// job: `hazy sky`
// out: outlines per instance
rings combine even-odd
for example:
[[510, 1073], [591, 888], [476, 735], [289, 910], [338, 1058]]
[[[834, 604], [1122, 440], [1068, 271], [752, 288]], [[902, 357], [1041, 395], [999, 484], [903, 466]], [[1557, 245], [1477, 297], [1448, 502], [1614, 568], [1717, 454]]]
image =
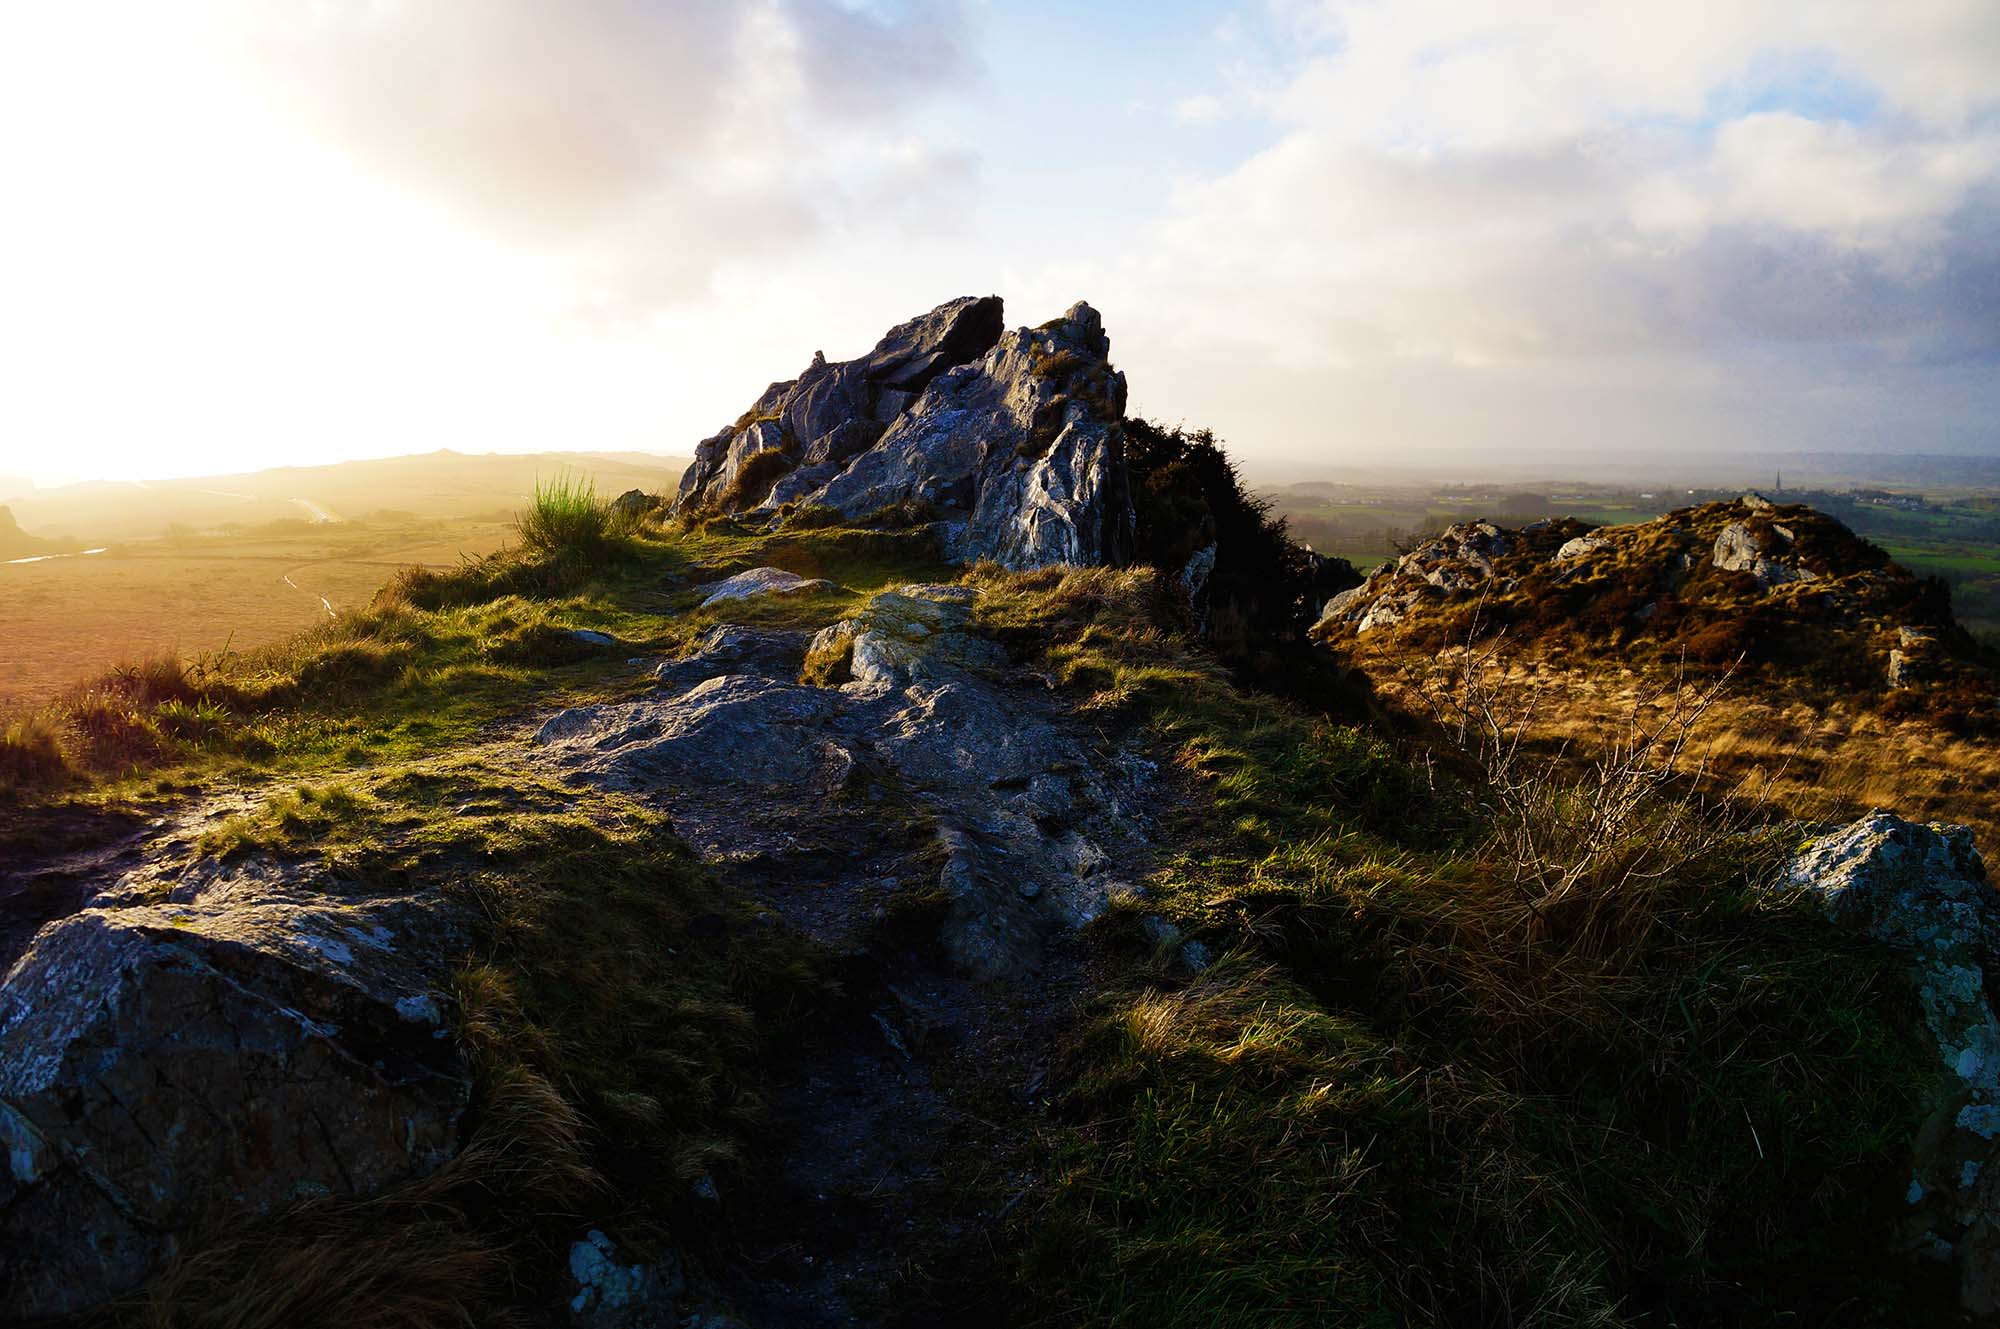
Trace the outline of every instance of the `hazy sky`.
[[2000, 451], [2000, 4], [1992, 0], [1597, 0], [904, 3], [861, 0], [25, 0], [0, 9], [0, 474], [158, 476], [433, 449], [688, 449], [813, 354], [858, 355], [889, 325], [959, 294], [999, 292], [1014, 323], [1041, 322], [1081, 296], [1102, 308], [1138, 412], [1215, 426], [1248, 458], [1378, 462], [1389, 456], [1550, 448]]

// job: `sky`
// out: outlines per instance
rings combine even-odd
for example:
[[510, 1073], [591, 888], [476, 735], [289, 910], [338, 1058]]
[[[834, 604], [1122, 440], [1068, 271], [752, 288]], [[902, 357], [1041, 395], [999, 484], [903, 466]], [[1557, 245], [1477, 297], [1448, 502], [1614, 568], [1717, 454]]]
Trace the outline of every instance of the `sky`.
[[1247, 0], [1237, 5], [1159, 0], [563, 0], [23, 0], [0, 13], [0, 473], [42, 482], [200, 474], [422, 451], [638, 450], [682, 455], [813, 355], [857, 356], [891, 325], [961, 294], [1002, 294], [1012, 323], [1037, 324], [1082, 298], [1102, 310], [1137, 413], [1216, 429], [1248, 463], [1335, 467], [1392, 460], [1772, 450], [2000, 453], [2000, 7], [1991, 0], [1491, 0]]

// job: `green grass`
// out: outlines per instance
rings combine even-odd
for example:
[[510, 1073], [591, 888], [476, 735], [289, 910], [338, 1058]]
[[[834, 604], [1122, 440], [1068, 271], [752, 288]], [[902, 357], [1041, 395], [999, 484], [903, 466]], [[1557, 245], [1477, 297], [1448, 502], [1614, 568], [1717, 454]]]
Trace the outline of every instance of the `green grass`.
[[[1870, 1323], [1926, 1323], [1932, 1288], [1909, 1289], [1879, 1233], [1901, 1191], [1898, 1159], [1936, 1072], [1921, 1049], [1909, 996], [1883, 959], [1789, 902], [1753, 891], [1790, 841], [1753, 827], [1690, 844], [1644, 887], [1598, 886], [1627, 891], [1613, 934], [1531, 914], [1508, 890], [1476, 776], [1445, 756], [1432, 762], [1286, 698], [1251, 695], [1150, 621], [1143, 585], [1113, 574], [987, 574], [981, 621], [1068, 687], [1084, 710], [1146, 729], [1170, 759], [1183, 796], [1163, 800], [1165, 860], [1145, 901], [1223, 959], [1193, 980], [1165, 963], [1124, 908], [1099, 925], [1105, 944], [1123, 956], [1068, 1058], [1050, 1174], [1020, 1218], [1021, 1282], [1041, 1299], [1042, 1323], [1189, 1326], [1278, 1325], [1766, 1323], [1781, 1313], [1828, 1314], [1852, 1298], [1872, 1307]], [[1668, 808], [1645, 823], [1655, 837], [1685, 834]]]
[[516, 526], [522, 547], [537, 554], [569, 557], [590, 565], [600, 564], [616, 552], [621, 525], [609, 504], [596, 496], [594, 484], [588, 477], [565, 473], [545, 483], [537, 481], [530, 506], [517, 517]]
[[[600, 565], [578, 560], [572, 548], [522, 545], [443, 573], [411, 568], [390, 581], [373, 603], [266, 650], [190, 662], [163, 657], [79, 686], [55, 708], [11, 719], [0, 733], [0, 798], [20, 802], [124, 800], [168, 796], [185, 783], [326, 775], [429, 756], [478, 742], [511, 715], [628, 694], [643, 683], [628, 658], [683, 653], [720, 621], [814, 630], [844, 616], [886, 585], [951, 576], [926, 532], [822, 529], [761, 534], [720, 518], [690, 532], [637, 527], [621, 535], [618, 556]], [[767, 563], [837, 583], [835, 591], [802, 597], [772, 597], [702, 612], [698, 586]], [[571, 635], [580, 628], [609, 634], [617, 645], [594, 646]]]

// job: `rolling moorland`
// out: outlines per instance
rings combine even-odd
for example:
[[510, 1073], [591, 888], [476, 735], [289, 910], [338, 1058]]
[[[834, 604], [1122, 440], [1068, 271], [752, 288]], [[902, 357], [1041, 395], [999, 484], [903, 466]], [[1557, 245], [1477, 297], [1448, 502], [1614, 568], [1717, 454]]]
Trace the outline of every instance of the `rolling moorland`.
[[936, 1325], [1916, 1325], [1991, 1323], [2000, 1306], [2000, 1210], [1982, 1187], [2000, 1114], [2000, 1034], [1989, 997], [2000, 919], [1968, 836], [1867, 813], [1977, 819], [1991, 786], [1914, 783], [1874, 755], [1869, 784], [1723, 766], [1707, 730], [1758, 713], [1787, 761], [1856, 734], [1885, 734], [1970, 782], [1999, 719], [1993, 655], [1955, 621], [1949, 596], [1822, 512], [1740, 494], [1618, 523], [1466, 521], [1368, 575], [1295, 544], [1211, 437], [1133, 419], [1094, 309], [1010, 331], [996, 299], [963, 299], [899, 327], [859, 360], [813, 363], [700, 446], [674, 492], [623, 504], [571, 481], [539, 487], [504, 549], [448, 567], [411, 567], [297, 634], [215, 660], [138, 659], [13, 717], [2, 737], [0, 1119], [13, 1165], [0, 1199], [0, 1302], [8, 1317], [128, 1325]]
[[368, 600], [400, 566], [448, 568], [495, 551], [512, 536], [514, 512], [537, 481], [586, 468], [606, 486], [660, 490], [674, 484], [682, 464], [667, 458], [589, 454], [478, 456], [441, 452], [422, 456], [144, 484], [86, 484], [41, 491], [15, 481], [0, 499], [0, 656], [0, 710], [45, 703], [78, 681], [130, 661], [167, 653], [197, 661], [269, 646]]

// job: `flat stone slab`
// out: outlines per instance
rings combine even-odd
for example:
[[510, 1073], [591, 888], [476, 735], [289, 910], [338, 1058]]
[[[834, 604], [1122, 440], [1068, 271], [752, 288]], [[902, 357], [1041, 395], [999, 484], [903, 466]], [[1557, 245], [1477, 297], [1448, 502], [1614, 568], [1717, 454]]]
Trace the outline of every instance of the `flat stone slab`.
[[833, 583], [824, 579], [808, 579], [791, 572], [772, 567], [760, 567], [736, 575], [706, 588], [708, 593], [699, 607], [706, 608], [731, 600], [744, 600], [766, 595], [794, 595], [836, 589]]

